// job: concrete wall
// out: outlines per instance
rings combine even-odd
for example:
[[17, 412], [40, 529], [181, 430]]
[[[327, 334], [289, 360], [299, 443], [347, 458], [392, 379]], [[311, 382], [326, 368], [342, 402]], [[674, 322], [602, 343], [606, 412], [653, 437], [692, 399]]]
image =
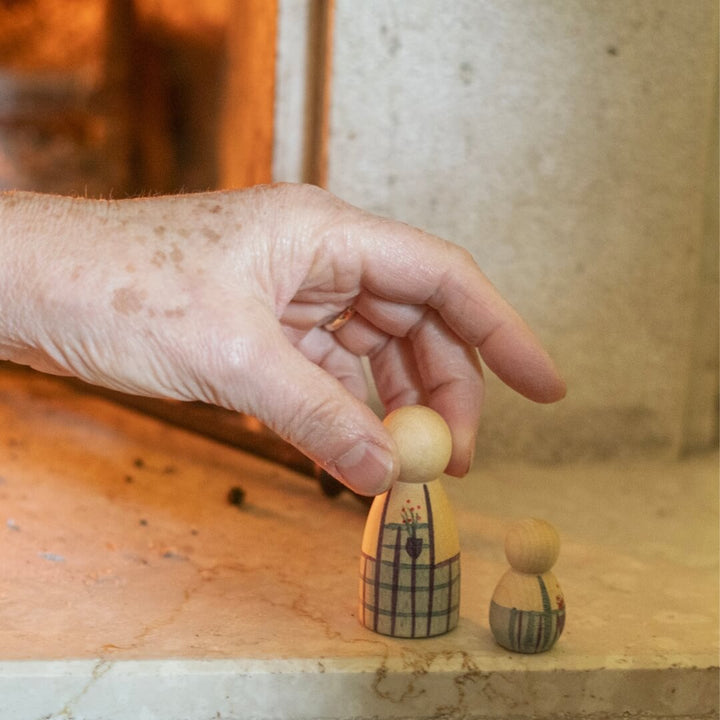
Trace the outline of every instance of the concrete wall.
[[[714, 0], [336, 0], [328, 189], [354, 204], [414, 224], [466, 246], [500, 290], [528, 320], [552, 352], [570, 385], [567, 399], [554, 407], [534, 406], [491, 379], [480, 451], [487, 455], [550, 461], [655, 453], [677, 454], [685, 447], [705, 446], [717, 438], [717, 265], [710, 265], [717, 242], [717, 206], [710, 188], [717, 171], [717, 145], [713, 144], [717, 75], [717, 12]], [[281, 72], [294, 46], [281, 43]], [[277, 179], [296, 179], [285, 174], [279, 160]], [[278, 114], [286, 119], [283, 102], [279, 94]]]

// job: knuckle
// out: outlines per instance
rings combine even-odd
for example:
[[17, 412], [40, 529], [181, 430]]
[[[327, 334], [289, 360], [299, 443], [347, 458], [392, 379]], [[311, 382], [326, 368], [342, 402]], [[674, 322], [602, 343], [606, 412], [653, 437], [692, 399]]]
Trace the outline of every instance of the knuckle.
[[449, 241], [445, 241], [448, 254], [451, 260], [459, 265], [474, 266], [477, 264], [474, 257], [470, 251], [466, 248]]

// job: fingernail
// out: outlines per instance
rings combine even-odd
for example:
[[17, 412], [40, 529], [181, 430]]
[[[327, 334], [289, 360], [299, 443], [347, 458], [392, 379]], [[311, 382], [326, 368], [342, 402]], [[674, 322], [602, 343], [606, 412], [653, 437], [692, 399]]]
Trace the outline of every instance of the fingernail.
[[337, 459], [335, 465], [343, 481], [356, 492], [366, 495], [376, 495], [387, 490], [394, 476], [394, 459], [391, 452], [370, 442], [360, 442]]

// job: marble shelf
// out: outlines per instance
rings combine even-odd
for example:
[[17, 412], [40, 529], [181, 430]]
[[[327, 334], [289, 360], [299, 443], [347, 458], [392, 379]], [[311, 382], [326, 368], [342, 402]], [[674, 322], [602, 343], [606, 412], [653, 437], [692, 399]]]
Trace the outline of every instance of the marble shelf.
[[[98, 720], [280, 718], [712, 718], [718, 715], [718, 462], [717, 454], [676, 462], [651, 461], [546, 467], [477, 465], [469, 477], [445, 482], [460, 529], [463, 558], [461, 622], [452, 634], [427, 640], [393, 640], [360, 628], [355, 616], [359, 544], [367, 509], [350, 494], [328, 499], [312, 481], [283, 467], [179, 429], [45, 376], [0, 372], [0, 720]], [[495, 583], [505, 568], [502, 545], [506, 524], [525, 515], [544, 517], [557, 526], [564, 544], [555, 570], [566, 596], [569, 620], [555, 649], [540, 656], [514, 655], [496, 646], [488, 629], [487, 608]], [[243, 507], [228, 503], [228, 490], [238, 484], [247, 492]]]

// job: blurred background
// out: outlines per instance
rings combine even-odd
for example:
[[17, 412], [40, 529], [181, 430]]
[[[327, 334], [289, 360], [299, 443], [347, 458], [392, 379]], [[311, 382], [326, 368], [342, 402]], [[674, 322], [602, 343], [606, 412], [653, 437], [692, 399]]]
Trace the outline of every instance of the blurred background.
[[313, 182], [366, 209], [408, 222], [468, 247], [492, 281], [538, 332], [569, 383], [568, 398], [554, 407], [532, 405], [490, 378], [478, 460], [517, 459], [547, 463], [646, 456], [675, 458], [718, 446], [718, 9], [715, 0], [385, 0], [0, 0], [0, 188], [112, 197], [236, 187], [274, 180]]

